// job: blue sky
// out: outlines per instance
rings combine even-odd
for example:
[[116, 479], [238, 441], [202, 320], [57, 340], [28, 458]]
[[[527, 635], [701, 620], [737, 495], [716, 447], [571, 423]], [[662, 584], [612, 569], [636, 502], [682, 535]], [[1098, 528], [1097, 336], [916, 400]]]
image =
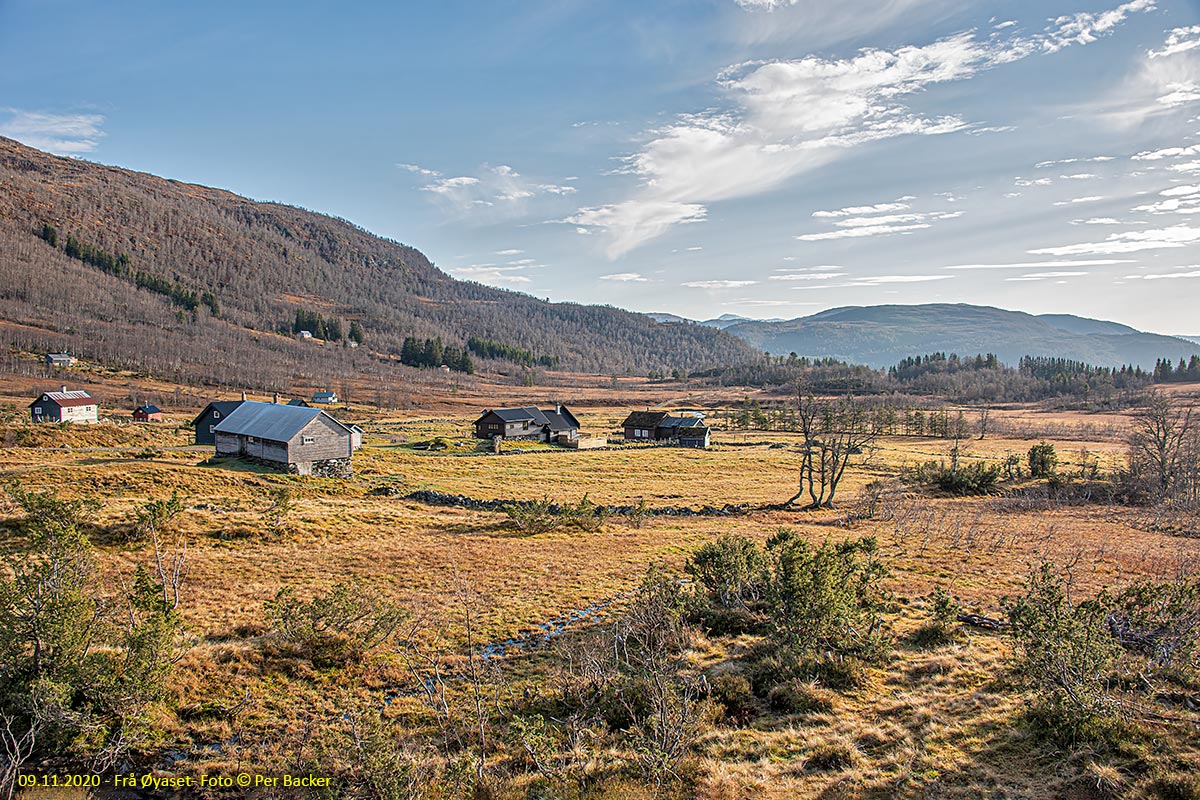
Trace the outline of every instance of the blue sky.
[[72, 2], [65, 0], [0, 0], [0, 133], [37, 147], [331, 213], [420, 249], [449, 274], [544, 297], [706, 318], [724, 313], [791, 318], [835, 306], [885, 303], [966, 302], [1109, 318], [1158, 332], [1200, 334], [1200, 6], [1193, 0], [1105, 0], [971, 3], [957, 0], [695, 0], [688, 2], [514, 2], [409, 4]]

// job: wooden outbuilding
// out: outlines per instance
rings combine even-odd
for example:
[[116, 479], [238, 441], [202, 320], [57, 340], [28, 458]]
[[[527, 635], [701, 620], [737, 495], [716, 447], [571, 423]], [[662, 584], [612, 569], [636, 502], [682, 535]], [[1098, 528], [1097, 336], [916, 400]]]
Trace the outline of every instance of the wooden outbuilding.
[[352, 429], [320, 409], [249, 401], [242, 403], [220, 423], [215, 426], [216, 455], [239, 457], [295, 474], [335, 477], [349, 477], [352, 473], [351, 460], [354, 450]]
[[145, 404], [136, 408], [132, 413], [133, 420], [137, 422], [160, 422], [163, 418], [163, 413], [160, 408], [153, 404]]

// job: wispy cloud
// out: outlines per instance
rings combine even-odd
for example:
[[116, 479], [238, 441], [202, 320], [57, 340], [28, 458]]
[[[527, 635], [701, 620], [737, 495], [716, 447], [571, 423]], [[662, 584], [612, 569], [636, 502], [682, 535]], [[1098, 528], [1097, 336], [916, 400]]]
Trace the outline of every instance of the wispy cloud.
[[738, 288], [757, 284], [759, 281], [751, 280], [704, 280], [681, 283], [685, 287], [705, 289], [719, 289]]
[[[650, 132], [644, 146], [625, 158], [624, 172], [636, 176], [639, 185], [629, 200], [607, 206], [579, 211], [588, 228], [604, 229], [610, 240], [608, 255], [615, 258], [658, 236], [676, 224], [703, 219], [710, 203], [766, 192], [800, 174], [841, 159], [861, 145], [902, 136], [945, 134], [968, 129], [970, 124], [957, 115], [926, 116], [912, 109], [907, 100], [937, 85], [969, 79], [982, 71], [1028, 57], [1094, 41], [1117, 27], [1128, 15], [1153, 9], [1153, 0], [1133, 0], [1104, 13], [1072, 15], [1056, 19], [1041, 33], [1029, 36], [992, 34], [980, 39], [971, 31], [924, 44], [901, 47], [894, 50], [867, 49], [850, 58], [830, 59], [812, 55], [800, 59], [734, 64], [716, 78], [721, 99], [714, 109], [684, 115]], [[743, 0], [757, 9], [766, 10], [784, 5], [776, 0]]]
[[102, 129], [105, 117], [98, 114], [59, 114], [29, 111], [12, 108], [0, 108], [0, 134], [16, 140], [34, 148], [61, 155], [76, 155], [94, 151], [105, 134]]
[[450, 273], [456, 277], [483, 283], [528, 283], [532, 280], [529, 276], [521, 274], [536, 265], [526, 264], [500, 266], [493, 264], [483, 263], [448, 269]]
[[905, 214], [885, 214], [876, 216], [858, 217], [837, 220], [833, 224], [838, 230], [798, 235], [793, 237], [800, 241], [823, 241], [850, 238], [860, 238], [896, 234], [908, 234], [916, 231], [930, 228], [934, 222], [961, 217], [963, 212], [957, 211], [952, 212], [941, 211], [937, 212], [917, 212]]
[[969, 264], [953, 265], [942, 268], [948, 270], [997, 270], [1066, 267], [1101, 266], [1135, 263], [1132, 259], [1098, 259], [1096, 260], [1043, 261], [1033, 262], [1002, 263], [980, 264]]
[[1105, 196], [1084, 196], [1063, 201], [1059, 201], [1054, 203], [1055, 206], [1066, 206], [1078, 204], [1098, 202], [1107, 199]]
[[827, 280], [846, 276], [849, 273], [841, 272], [817, 272], [813, 273], [789, 273], [769, 276], [769, 280], [780, 281], [812, 281]]
[[1116, 158], [1112, 156], [1096, 156], [1092, 157], [1077, 157], [1055, 160], [1043, 161], [1036, 164], [1035, 168], [1041, 169], [1055, 166], [1066, 165], [1081, 163], [1099, 163], [1112, 161]]
[[1145, 204], [1134, 207], [1133, 211], [1154, 214], [1193, 214], [1200, 213], [1200, 184], [1174, 187], [1161, 191], [1159, 195], [1168, 199], [1149, 204]]
[[1106, 240], [1099, 242], [1091, 242], [1029, 250], [1029, 254], [1054, 256], [1120, 254], [1159, 249], [1170, 249], [1183, 247], [1200, 242], [1200, 228], [1194, 228], [1187, 225], [1178, 225], [1173, 227], [1140, 231], [1127, 231], [1110, 235]]
[[1148, 53], [1150, 58], [1158, 58], [1167, 57], [1181, 53], [1200, 47], [1200, 26], [1192, 26], [1172, 29], [1169, 33], [1162, 49]]
[[459, 212], [490, 208], [504, 214], [522, 211], [524, 202], [543, 195], [562, 195], [576, 193], [575, 187], [527, 179], [509, 165], [483, 166], [477, 175], [461, 175], [447, 176], [438, 171], [415, 164], [396, 164], [401, 169], [430, 180], [420, 186], [420, 190], [429, 193], [448, 207]]
[[1158, 273], [1123, 276], [1123, 279], [1130, 280], [1136, 279], [1145, 280], [1177, 279], [1200, 278], [1200, 269], [1195, 266], [1189, 267], [1181, 267], [1177, 269], [1189, 271], [1183, 271], [1167, 273]]
[[821, 210], [811, 213], [814, 218], [832, 218], [897, 212], [909, 209], [910, 205], [903, 202], [893, 202], [862, 206], [854, 206], [833, 210]]
[[1091, 273], [1084, 271], [1051, 271], [1053, 272], [1032, 273], [1020, 276], [1006, 278], [1005, 281], [1037, 281], [1049, 279], [1056, 279], [1086, 276]]
[[601, 280], [621, 282], [645, 282], [649, 279], [638, 273], [618, 273], [599, 276]]
[[1157, 150], [1140, 152], [1132, 156], [1132, 160], [1139, 161], [1152, 161], [1197, 155], [1200, 155], [1200, 145], [1194, 145], [1190, 146], [1185, 146], [1165, 148]]

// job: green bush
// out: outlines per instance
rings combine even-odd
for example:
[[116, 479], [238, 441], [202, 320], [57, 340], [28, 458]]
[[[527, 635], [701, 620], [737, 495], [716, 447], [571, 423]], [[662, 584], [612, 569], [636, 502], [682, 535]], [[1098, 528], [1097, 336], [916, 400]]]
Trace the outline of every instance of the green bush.
[[781, 714], [830, 713], [834, 707], [833, 698], [828, 690], [822, 689], [816, 683], [794, 679], [772, 687], [767, 695], [767, 700], [772, 710]]
[[362, 657], [371, 650], [390, 642], [407, 616], [402, 609], [377, 597], [376, 593], [364, 586], [343, 583], [335, 586], [327, 593], [306, 601], [299, 600], [291, 587], [283, 587], [265, 607], [267, 620], [273, 633], [283, 641], [295, 647], [318, 667], [338, 666]]
[[1044, 441], [1031, 447], [1028, 453], [1028, 461], [1031, 476], [1035, 478], [1052, 476], [1055, 472], [1058, 461], [1054, 445]]
[[836, 657], [849, 656], [870, 660], [881, 657], [887, 650], [887, 642], [881, 614], [886, 595], [881, 583], [887, 572], [878, 559], [876, 539], [869, 537], [835, 543], [827, 541], [815, 549], [791, 530], [782, 529], [766, 543], [770, 567], [766, 611], [778, 643], [794, 655], [800, 657], [830, 654]]
[[551, 512], [552, 501], [546, 496], [539, 500], [504, 505], [504, 511], [515, 526], [525, 533], [536, 534], [548, 532], [561, 526], [563, 521], [561, 517]]
[[1052, 564], [1044, 563], [1028, 576], [1024, 596], [1006, 602], [1015, 640], [1015, 657], [1018, 670], [1037, 692], [1037, 715], [1045, 722], [1054, 737], [1066, 740], [1091, 737], [1117, 716], [1118, 708], [1107, 695], [1106, 682], [1117, 661], [1120, 651], [1119, 645], [1108, 629], [1104, 604], [1096, 599], [1073, 603], [1069, 597], [1069, 583]]
[[711, 602], [726, 609], [747, 608], [747, 602], [761, 598], [766, 582], [767, 559], [758, 544], [747, 536], [727, 535], [700, 547], [688, 561], [685, 570], [706, 592]]

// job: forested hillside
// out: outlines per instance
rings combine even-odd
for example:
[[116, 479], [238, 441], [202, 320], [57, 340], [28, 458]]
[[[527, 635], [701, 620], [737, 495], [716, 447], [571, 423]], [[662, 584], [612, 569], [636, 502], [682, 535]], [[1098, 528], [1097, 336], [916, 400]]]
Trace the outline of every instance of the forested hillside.
[[[644, 316], [609, 307], [557, 303], [450, 278], [414, 248], [375, 236], [347, 222], [286, 205], [255, 202], [228, 192], [50, 155], [0, 137], [0, 329], [7, 344], [36, 351], [68, 349], [82, 356], [175, 379], [280, 389], [293, 382], [397, 369], [405, 338], [438, 339], [447, 347], [465, 348], [472, 336], [568, 369], [606, 373], [702, 369], [746, 359], [753, 351], [733, 336], [701, 326], [660, 324]], [[320, 322], [321, 330], [338, 333], [332, 347], [296, 340], [293, 329], [302, 318]], [[351, 331], [365, 346], [349, 348]]]

